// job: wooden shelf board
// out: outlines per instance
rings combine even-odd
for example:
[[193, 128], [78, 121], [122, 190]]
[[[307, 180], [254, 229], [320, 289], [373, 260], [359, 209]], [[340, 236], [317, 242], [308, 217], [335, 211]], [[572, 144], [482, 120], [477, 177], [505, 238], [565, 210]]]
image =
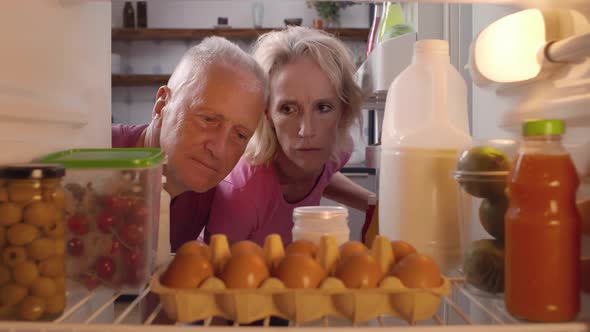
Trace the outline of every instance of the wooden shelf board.
[[[247, 39], [256, 38], [260, 35], [280, 28], [271, 28], [249, 29], [236, 28], [200, 29], [152, 29], [150, 28], [144, 29], [114, 28], [112, 31], [112, 40], [189, 40], [200, 39], [214, 35], [228, 38], [243, 39]], [[368, 35], [369, 29], [359, 28], [327, 28], [326, 31], [344, 39], [355, 39], [366, 40]]]
[[112, 86], [135, 86], [158, 85], [163, 85], [167, 84], [170, 74], [157, 75], [149, 74], [112, 74]]
[[[139, 40], [197, 40], [213, 35], [225, 37], [229, 39], [252, 39], [256, 38], [260, 35], [280, 28], [240, 29], [150, 29], [140, 29], [112, 28], [112, 40], [128, 41]], [[160, 75], [146, 74], [112, 74], [112, 86], [136, 86], [159, 85], [166, 84], [169, 78], [169, 74]], [[324, 30], [343, 39], [349, 39], [366, 40], [368, 35], [369, 29], [355, 28], [328, 28]]]

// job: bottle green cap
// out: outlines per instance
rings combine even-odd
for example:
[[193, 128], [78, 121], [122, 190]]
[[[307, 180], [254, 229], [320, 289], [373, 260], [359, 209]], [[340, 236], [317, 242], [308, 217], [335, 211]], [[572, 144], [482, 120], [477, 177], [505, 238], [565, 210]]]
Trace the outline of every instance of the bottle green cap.
[[76, 149], [57, 152], [46, 156], [40, 159], [39, 162], [61, 164], [67, 169], [85, 169], [108, 168], [140, 168], [156, 166], [162, 163], [164, 156], [163, 152], [157, 148], [115, 148], [111, 149]]
[[523, 124], [523, 136], [548, 135], [562, 135], [565, 131], [565, 126], [564, 121], [560, 120], [531, 120], [533, 121], [528, 121]]

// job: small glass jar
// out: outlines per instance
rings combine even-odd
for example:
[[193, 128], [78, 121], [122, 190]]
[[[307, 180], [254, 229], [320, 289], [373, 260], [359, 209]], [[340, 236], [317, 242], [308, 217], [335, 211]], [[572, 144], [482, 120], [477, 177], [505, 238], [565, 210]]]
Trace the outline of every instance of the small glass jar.
[[65, 258], [64, 209], [64, 194], [61, 184], [61, 179], [65, 174], [63, 166], [48, 164], [24, 164], [0, 167], [0, 304], [0, 320], [49, 320], [59, 317], [65, 308]]
[[294, 226], [292, 230], [293, 241], [305, 239], [313, 242], [319, 246], [321, 237], [325, 235], [329, 235], [334, 237], [339, 246], [349, 240], [350, 231], [348, 225], [348, 211], [346, 208], [337, 206], [310, 206], [306, 207], [298, 207], [293, 210], [293, 218]]

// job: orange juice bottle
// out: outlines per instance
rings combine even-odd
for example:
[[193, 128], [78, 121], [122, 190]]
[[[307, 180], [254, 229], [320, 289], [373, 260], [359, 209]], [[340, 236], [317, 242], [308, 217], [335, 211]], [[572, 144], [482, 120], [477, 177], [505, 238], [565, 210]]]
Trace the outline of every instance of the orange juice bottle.
[[523, 127], [524, 141], [515, 159], [509, 178], [509, 206], [505, 218], [505, 253], [506, 257], [505, 276], [505, 301], [508, 311], [516, 317], [527, 320], [552, 322], [567, 321], [574, 319], [580, 308], [580, 261], [581, 221], [575, 203], [575, 196], [579, 181], [573, 162], [561, 143], [561, 136], [565, 131], [563, 120], [538, 120], [526, 122]]

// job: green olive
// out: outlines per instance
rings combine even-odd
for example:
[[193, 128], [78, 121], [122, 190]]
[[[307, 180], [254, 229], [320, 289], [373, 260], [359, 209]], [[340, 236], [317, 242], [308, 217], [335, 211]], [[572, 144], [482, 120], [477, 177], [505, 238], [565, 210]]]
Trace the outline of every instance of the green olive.
[[43, 227], [43, 233], [53, 239], [63, 239], [65, 235], [65, 229], [64, 222], [63, 220], [59, 220], [54, 223], [50, 225], [46, 226]]
[[27, 260], [27, 256], [25, 248], [17, 246], [10, 246], [3, 249], [2, 254], [2, 261], [6, 266], [13, 267], [23, 263]]
[[15, 320], [16, 316], [17, 318], [16, 311], [17, 307], [13, 306], [2, 305], [1, 307], [0, 305], [0, 320], [6, 321], [10, 321]]
[[9, 226], [18, 223], [23, 217], [23, 210], [21, 206], [17, 204], [10, 202], [6, 202], [4, 203], [0, 203], [0, 225], [5, 226]]
[[19, 309], [20, 317], [25, 320], [33, 321], [37, 320], [41, 318], [45, 312], [46, 308], [45, 301], [41, 298], [37, 296], [27, 296], [20, 304]]
[[8, 191], [6, 188], [0, 186], [0, 202], [7, 202], [9, 200]]
[[48, 258], [56, 254], [56, 249], [55, 240], [47, 238], [38, 238], [33, 241], [28, 247], [28, 256], [36, 260], [43, 260]]
[[30, 261], [28, 261], [13, 267], [13, 274], [15, 282], [23, 286], [30, 286], [39, 276], [39, 271], [36, 264]]
[[64, 238], [61, 238], [53, 240], [54, 246], [54, 252], [56, 256], [60, 257], [65, 255], [66, 245], [65, 240]]
[[3, 306], [12, 306], [20, 302], [24, 299], [27, 294], [27, 288], [21, 285], [11, 282], [0, 287], [0, 301]]
[[58, 277], [52, 279], [54, 280], [56, 287], [56, 292], [59, 293], [65, 293], [66, 287], [66, 281], [65, 276], [62, 276]]
[[42, 276], [50, 277], [55, 278], [59, 277], [64, 276], [65, 272], [65, 265], [63, 257], [55, 257], [55, 256], [48, 259], [44, 260], [39, 263], [39, 270]]
[[0, 226], [0, 247], [4, 247], [4, 246], [6, 243], [6, 232], [5, 228]]
[[56, 294], [57, 288], [55, 281], [53, 279], [45, 277], [41, 277], [37, 279], [31, 286], [31, 290], [33, 295], [45, 298], [51, 297]]
[[7, 283], [11, 280], [11, 275], [10, 270], [5, 267], [1, 265], [0, 266], [0, 285], [3, 285]]
[[12, 202], [21, 203], [28, 203], [34, 201], [42, 200], [40, 184], [39, 181], [33, 180], [22, 180], [20, 181], [12, 181], [8, 188], [9, 197]]
[[9, 227], [6, 234], [8, 242], [13, 245], [17, 245], [19, 246], [26, 245], [30, 243], [38, 237], [39, 237], [39, 231], [36, 227], [29, 224], [23, 223], [19, 223]]
[[54, 189], [44, 189], [42, 192], [42, 197], [45, 202], [49, 202], [53, 203], [59, 208], [64, 208], [65, 204], [65, 194], [64, 190], [60, 187], [58, 187]]
[[30, 203], [25, 209], [24, 214], [24, 221], [29, 224], [39, 227], [43, 227], [51, 224], [55, 222], [56, 214], [58, 213], [56, 208], [54, 204], [42, 201]]
[[64, 294], [57, 294], [46, 299], [46, 311], [48, 314], [57, 315], [62, 313], [65, 307], [66, 301]]

